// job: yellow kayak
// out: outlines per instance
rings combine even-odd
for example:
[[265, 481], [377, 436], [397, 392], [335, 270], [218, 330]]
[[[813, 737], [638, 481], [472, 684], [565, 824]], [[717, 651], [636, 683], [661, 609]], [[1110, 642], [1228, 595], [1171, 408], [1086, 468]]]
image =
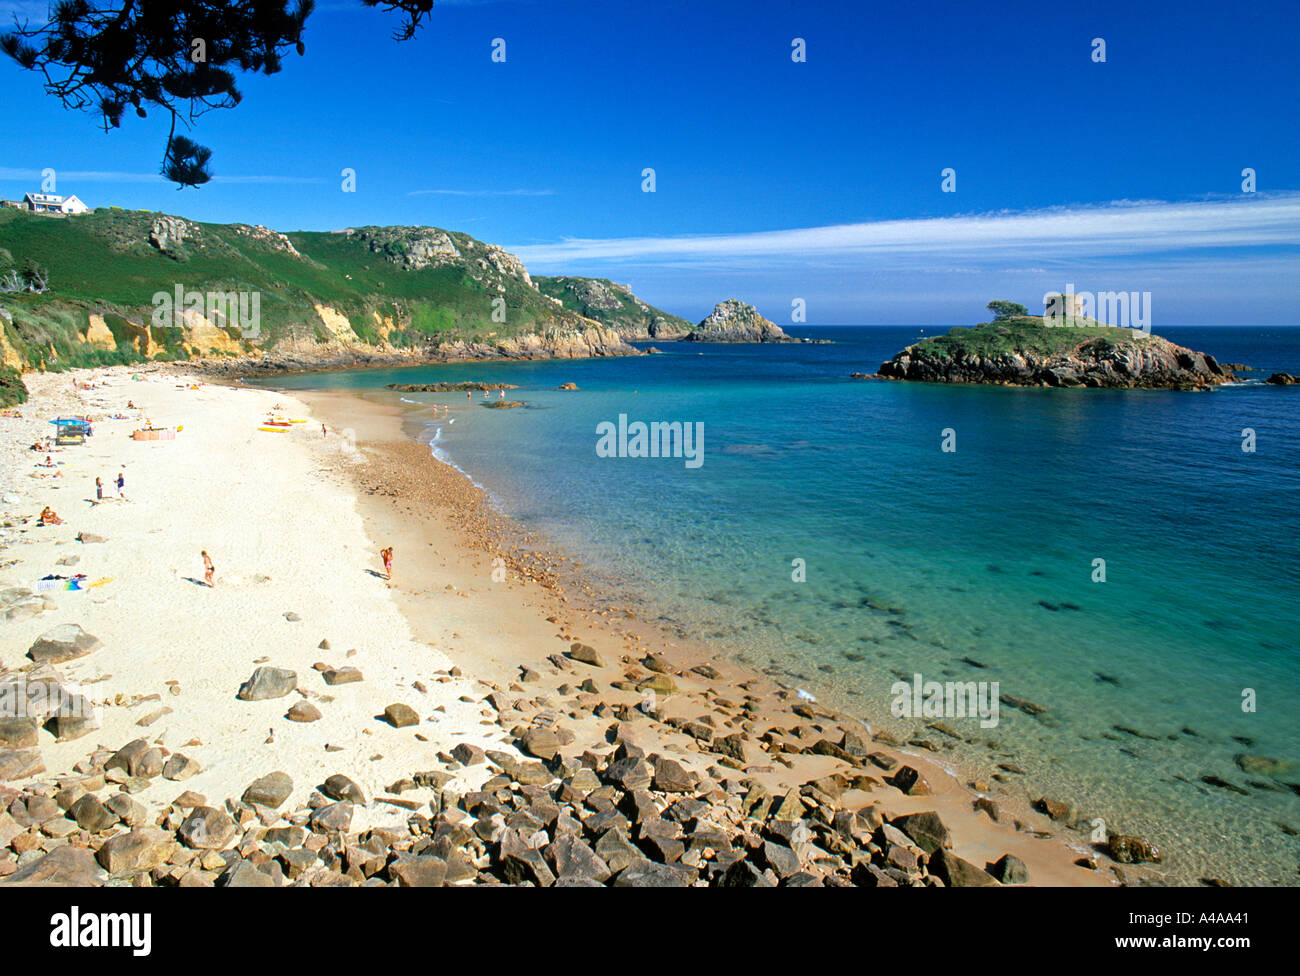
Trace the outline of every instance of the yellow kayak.
[[275, 432], [284, 433], [292, 428], [280, 427], [273, 427], [263, 426], [258, 428], [259, 430], [269, 432]]

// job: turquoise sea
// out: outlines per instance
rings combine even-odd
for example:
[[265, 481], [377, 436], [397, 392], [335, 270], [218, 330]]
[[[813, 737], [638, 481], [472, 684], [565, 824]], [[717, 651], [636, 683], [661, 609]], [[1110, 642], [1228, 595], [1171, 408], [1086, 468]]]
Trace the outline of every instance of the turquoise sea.
[[[831, 343], [763, 346], [656, 343], [663, 355], [602, 360], [472, 364], [292, 376], [274, 379], [275, 387], [380, 390], [387, 384], [480, 379], [518, 384], [522, 409], [495, 411], [455, 394], [402, 394], [411, 428], [483, 486], [505, 512], [580, 560], [624, 603], [693, 640], [704, 639], [894, 732], [943, 740], [925, 721], [890, 716], [890, 685], [900, 679], [998, 681], [1001, 692], [1046, 708], [1038, 717], [1003, 704], [997, 727], [983, 730], [973, 718], [946, 721], [967, 739], [953, 753], [963, 767], [1020, 795], [1073, 800], [1083, 816], [1161, 844], [1170, 883], [1217, 877], [1241, 884], [1296, 884], [1300, 856], [1300, 390], [1260, 383], [1272, 371], [1300, 374], [1300, 328], [1156, 328], [1174, 342], [1258, 368], [1251, 381], [1205, 393], [967, 388], [849, 379], [851, 371], [868, 372], [923, 333], [918, 327], [807, 327], [788, 331]], [[634, 420], [703, 423], [704, 464], [690, 469], [682, 459], [598, 457], [596, 426]], [[1284, 764], [1264, 771], [1242, 755], [1272, 756]], [[955, 433], [956, 451], [940, 450], [945, 428]], [[431, 418], [430, 403], [449, 404], [450, 416]], [[1246, 428], [1255, 431], [1255, 451], [1242, 451]], [[1105, 561], [1105, 582], [1094, 582], [1096, 559]]]

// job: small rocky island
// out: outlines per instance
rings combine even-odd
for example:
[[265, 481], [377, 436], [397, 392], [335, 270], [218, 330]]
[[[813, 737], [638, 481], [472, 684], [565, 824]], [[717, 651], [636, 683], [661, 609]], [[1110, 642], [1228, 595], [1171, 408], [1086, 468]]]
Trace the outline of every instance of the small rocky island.
[[786, 334], [781, 328], [759, 314], [755, 307], [735, 299], [728, 299], [717, 304], [711, 313], [690, 332], [681, 341], [702, 342], [738, 342], [742, 343], [795, 342], [799, 340]]
[[[879, 367], [878, 377], [914, 381], [1022, 386], [1204, 390], [1236, 379], [1232, 369], [1217, 362], [1213, 356], [1182, 347], [1149, 332], [1107, 325], [1094, 319], [1078, 317], [1061, 324], [1054, 318], [1013, 313], [973, 327], [954, 327], [945, 335], [930, 337], [907, 347]], [[1025, 307], [1002, 302], [991, 302], [989, 308], [1010, 306], [1021, 312]]]

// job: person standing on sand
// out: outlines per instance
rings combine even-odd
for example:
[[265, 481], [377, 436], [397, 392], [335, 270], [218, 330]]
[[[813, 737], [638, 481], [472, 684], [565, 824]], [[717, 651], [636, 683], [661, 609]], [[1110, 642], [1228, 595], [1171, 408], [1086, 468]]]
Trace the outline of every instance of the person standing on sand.
[[388, 547], [381, 550], [380, 555], [384, 565], [387, 579], [391, 581], [391, 567], [393, 555], [393, 547]]
[[95, 479], [96, 491], [96, 503], [103, 501], [103, 489], [102, 478], [98, 477]]
[[125, 482], [124, 471], [119, 471], [116, 481], [117, 494], [120, 500], [125, 500], [124, 489]]
[[206, 585], [210, 588], [214, 588], [214, 576], [215, 568], [211, 559], [205, 549], [201, 553], [203, 559], [205, 570], [205, 579]]
[[322, 437], [325, 438], [327, 437], [327, 430], [326, 425], [322, 422]]

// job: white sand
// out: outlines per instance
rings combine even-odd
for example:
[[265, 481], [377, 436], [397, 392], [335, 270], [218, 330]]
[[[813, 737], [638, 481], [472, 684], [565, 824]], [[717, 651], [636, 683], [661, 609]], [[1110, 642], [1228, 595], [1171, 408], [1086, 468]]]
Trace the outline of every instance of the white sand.
[[[369, 572], [382, 569], [339, 468], [349, 460], [336, 436], [324, 439], [302, 403], [275, 392], [214, 386], [180, 390], [180, 375], [154, 368], [132, 381], [133, 369], [123, 367], [76, 374], [108, 381], [104, 389], [73, 393], [69, 373], [25, 376], [33, 401], [21, 407], [25, 419], [0, 419], [0, 496], [4, 522], [30, 521], [3, 529], [0, 569], [0, 583], [31, 587], [48, 572], [114, 580], [88, 592], [52, 592], [58, 608], [26, 620], [0, 623], [0, 661], [10, 669], [21, 667], [31, 643], [58, 624], [77, 623], [104, 642], [103, 649], [59, 669], [103, 707], [100, 730], [63, 744], [40, 732], [47, 780], [66, 772], [100, 745], [115, 749], [140, 736], [197, 759], [204, 771], [182, 784], [159, 778], [138, 798], [166, 803], [187, 788], [205, 795], [213, 806], [239, 796], [250, 781], [276, 769], [292, 773], [296, 789], [282, 810], [292, 810], [329, 774], [345, 773], [373, 797], [389, 783], [437, 764], [434, 754], [463, 741], [509, 750], [485, 706], [458, 701], [461, 694], [479, 698], [485, 690], [470, 679], [438, 679], [453, 663], [435, 647], [416, 643], [384, 580]], [[183, 426], [175, 441], [136, 442], [129, 435], [141, 422], [103, 419], [85, 445], [57, 452], [61, 478], [33, 478], [43, 457], [27, 447], [53, 430], [52, 417], [124, 412], [130, 399], [158, 426]], [[292, 670], [324, 718], [309, 724], [287, 721], [284, 713], [301, 695], [254, 703], [236, 700], [237, 689], [260, 662]], [[423, 719], [418, 727], [395, 729], [375, 717], [392, 702], [409, 703]], [[360, 667], [365, 682], [328, 687], [312, 664]], [[128, 500], [92, 504], [96, 475], [108, 484], [124, 469]], [[309, 418], [284, 435], [256, 429], [274, 403], [282, 405], [284, 416]], [[401, 809], [358, 810], [353, 827], [406, 819]], [[38, 528], [35, 518], [48, 503], [66, 523]], [[216, 588], [203, 587], [203, 548], [216, 565]], [[145, 729], [134, 723], [165, 705], [173, 710]], [[106, 537], [102, 545], [74, 541], [81, 530]], [[162, 699], [131, 705], [113, 704], [152, 695]], [[55, 564], [67, 555], [81, 556], [75, 567]], [[463, 774], [480, 780], [487, 772], [481, 765]]]

